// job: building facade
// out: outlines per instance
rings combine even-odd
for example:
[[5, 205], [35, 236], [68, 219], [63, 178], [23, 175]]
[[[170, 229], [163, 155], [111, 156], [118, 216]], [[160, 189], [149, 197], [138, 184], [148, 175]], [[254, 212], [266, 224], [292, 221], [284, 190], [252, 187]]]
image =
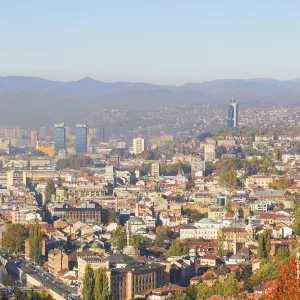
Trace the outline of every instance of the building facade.
[[87, 126], [84, 124], [76, 124], [76, 153], [79, 154], [83, 154], [87, 153]]
[[67, 148], [66, 147], [66, 133], [65, 124], [63, 123], [59, 124], [55, 124], [54, 127], [54, 134], [55, 152], [58, 153], [59, 151], [59, 150]]
[[232, 99], [231, 103], [228, 110], [228, 126], [229, 128], [238, 126], [238, 105], [234, 99]]
[[143, 138], [137, 138], [133, 139], [133, 152], [135, 155], [139, 155], [142, 154], [142, 153], [145, 149], [145, 142]]

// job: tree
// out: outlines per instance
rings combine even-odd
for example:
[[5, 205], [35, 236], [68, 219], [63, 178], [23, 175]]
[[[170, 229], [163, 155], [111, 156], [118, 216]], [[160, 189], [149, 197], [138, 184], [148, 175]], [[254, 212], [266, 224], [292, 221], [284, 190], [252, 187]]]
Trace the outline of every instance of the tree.
[[79, 169], [93, 166], [93, 160], [91, 157], [84, 155], [78, 157], [74, 157], [63, 159], [58, 159], [56, 163], [56, 169], [59, 170], [63, 170], [67, 168], [76, 169], [74, 170], [79, 170]]
[[164, 245], [165, 240], [168, 240], [168, 234], [167, 229], [163, 226], [158, 226], [156, 230], [156, 237], [154, 242], [155, 244], [155, 246], [159, 247], [163, 247]]
[[238, 295], [238, 281], [236, 277], [236, 275], [233, 271], [233, 274], [232, 272], [224, 283], [224, 288], [223, 292], [224, 296], [228, 296], [237, 297]]
[[258, 255], [261, 259], [264, 259], [269, 260], [270, 244], [270, 237], [271, 239], [270, 233], [269, 233], [265, 231], [259, 235]]
[[52, 195], [54, 195], [56, 190], [55, 187], [53, 179], [48, 179], [47, 184], [45, 190], [45, 201], [46, 203], [50, 201], [51, 201], [52, 197]]
[[227, 194], [226, 199], [225, 209], [227, 213], [233, 213], [232, 206], [233, 202], [232, 204], [232, 196], [228, 195]]
[[112, 296], [109, 290], [108, 278], [107, 277], [105, 268], [100, 268], [96, 270], [95, 275], [95, 280], [94, 299], [97, 300], [108, 300], [112, 299]]
[[186, 290], [186, 294], [189, 300], [195, 300], [197, 297], [197, 285], [195, 284], [191, 285], [189, 285]]
[[217, 245], [215, 251], [216, 249], [216, 255], [222, 259], [224, 255], [224, 239], [225, 241], [224, 233], [222, 229], [219, 229], [217, 236]]
[[284, 246], [285, 247], [280, 247], [277, 251], [276, 255], [275, 256], [275, 261], [278, 262], [279, 262], [285, 259], [290, 256], [289, 250], [288, 248]]
[[109, 222], [116, 222], [117, 220], [117, 216], [115, 210], [111, 209], [109, 209], [109, 214], [108, 218]]
[[182, 243], [178, 238], [177, 240], [173, 240], [173, 241], [170, 248], [167, 250], [166, 255], [168, 257], [174, 256], [178, 256], [187, 255], [189, 251], [189, 248]]
[[16, 300], [53, 300], [53, 298], [47, 290], [42, 288], [37, 292], [36, 292], [32, 289], [28, 295], [25, 291], [20, 291], [18, 288], [14, 290], [14, 295]]
[[198, 291], [197, 293], [197, 297], [202, 299], [206, 299], [214, 295], [215, 293], [214, 288], [212, 287], [208, 287], [206, 283], [204, 282], [200, 282], [197, 287]]
[[268, 156], [266, 156], [263, 161], [264, 169], [265, 172], [267, 172], [272, 163], [270, 157]]
[[273, 180], [273, 182], [271, 183], [269, 183], [269, 188], [274, 189], [281, 190], [286, 189], [293, 185], [293, 180], [291, 179], [286, 175], [285, 175], [281, 177], [281, 178]]
[[281, 154], [279, 149], [277, 148], [276, 148], [273, 153], [273, 156], [275, 160], [280, 160]]
[[300, 206], [296, 209], [295, 213], [295, 217], [292, 227], [295, 234], [295, 235], [300, 236]]
[[27, 232], [24, 227], [20, 224], [13, 224], [9, 223], [11, 224], [7, 224], [5, 228], [5, 232], [2, 238], [1, 244], [3, 248], [11, 252], [15, 252], [17, 254], [24, 252], [24, 248], [26, 236], [27, 236]]
[[235, 187], [238, 185], [237, 174], [237, 172], [235, 168], [233, 167], [229, 169], [225, 166], [220, 169], [220, 181], [219, 179], [220, 184]]
[[36, 219], [32, 225], [30, 227], [29, 239], [30, 247], [30, 260], [33, 264], [37, 265], [35, 264], [39, 265], [41, 261], [42, 251], [42, 235], [41, 228], [37, 219]]
[[279, 270], [279, 277], [275, 280], [270, 283], [271, 284], [263, 282], [263, 299], [270, 300], [299, 300], [300, 283], [299, 276], [299, 259], [291, 258], [289, 264], [285, 265], [280, 263]]
[[90, 264], [87, 264], [85, 268], [85, 270], [83, 278], [83, 283], [82, 296], [83, 300], [94, 300], [94, 295], [95, 283], [94, 272]]
[[140, 235], [131, 235], [130, 240], [130, 245], [134, 246], [138, 248], [150, 248], [153, 243], [151, 239], [147, 237]]
[[113, 236], [112, 241], [113, 246], [119, 250], [122, 250], [126, 244], [126, 236], [124, 231], [122, 227], [122, 226], [119, 225], [113, 232]]

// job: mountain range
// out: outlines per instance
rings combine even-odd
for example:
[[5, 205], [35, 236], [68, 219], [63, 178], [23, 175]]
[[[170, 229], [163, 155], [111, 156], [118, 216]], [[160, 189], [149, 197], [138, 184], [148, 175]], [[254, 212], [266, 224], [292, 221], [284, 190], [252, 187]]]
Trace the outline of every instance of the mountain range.
[[268, 78], [246, 79], [248, 80], [236, 79], [216, 80], [197, 83], [187, 83], [181, 86], [163, 85], [157, 85], [149, 83], [118, 82], [112, 83], [101, 82], [88, 77], [75, 81], [68, 82], [54, 81], [36, 77], [14, 76], [0, 77], [0, 125], [17, 124], [26, 127], [32, 127], [50, 124], [55, 122], [75, 120], [77, 116], [94, 112], [101, 108], [148, 109], [159, 106], [174, 106], [204, 103], [216, 103], [224, 106], [228, 105], [232, 96], [241, 104], [240, 108], [259, 105], [260, 101], [280, 105], [300, 105], [300, 79], [284, 81]]

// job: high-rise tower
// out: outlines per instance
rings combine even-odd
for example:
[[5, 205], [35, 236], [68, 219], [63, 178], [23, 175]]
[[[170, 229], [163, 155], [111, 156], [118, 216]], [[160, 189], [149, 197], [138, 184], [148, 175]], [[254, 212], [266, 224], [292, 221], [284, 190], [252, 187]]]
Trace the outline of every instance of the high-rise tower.
[[87, 153], [87, 126], [84, 124], [76, 124], [76, 153], [79, 154], [83, 154]]
[[233, 99], [232, 98], [228, 111], [228, 126], [229, 128], [233, 127], [237, 127], [238, 125], [238, 106], [237, 102]]
[[65, 149], [66, 147], [66, 135], [65, 124], [63, 123], [59, 124], [55, 124], [54, 127], [54, 136], [55, 148], [55, 152], [57, 153], [60, 151], [58, 150]]

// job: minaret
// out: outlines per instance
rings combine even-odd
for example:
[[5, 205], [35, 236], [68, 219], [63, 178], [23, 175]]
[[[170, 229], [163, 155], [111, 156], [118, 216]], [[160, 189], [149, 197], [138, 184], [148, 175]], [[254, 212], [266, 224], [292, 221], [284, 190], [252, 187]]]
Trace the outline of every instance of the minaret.
[[126, 238], [127, 236], [127, 247], [131, 246], [130, 245], [130, 237], [129, 226], [129, 222], [127, 221]]
[[299, 281], [300, 277], [300, 251], [298, 248], [296, 256], [296, 266], [297, 278]]
[[138, 198], [136, 201], [136, 207], [135, 216], [138, 217], [139, 217], [139, 207]]
[[237, 252], [237, 240], [236, 229], [235, 227], [234, 234], [234, 239], [233, 252], [234, 256]]

